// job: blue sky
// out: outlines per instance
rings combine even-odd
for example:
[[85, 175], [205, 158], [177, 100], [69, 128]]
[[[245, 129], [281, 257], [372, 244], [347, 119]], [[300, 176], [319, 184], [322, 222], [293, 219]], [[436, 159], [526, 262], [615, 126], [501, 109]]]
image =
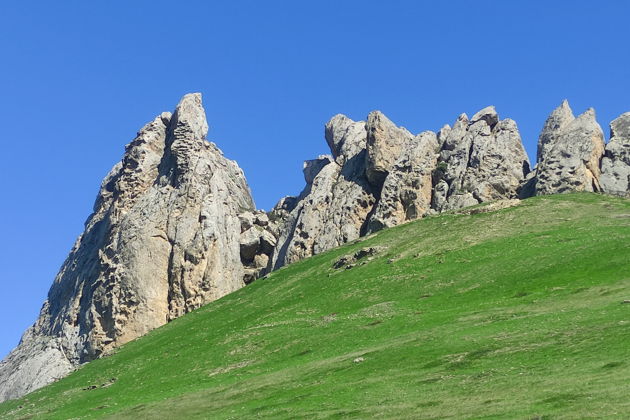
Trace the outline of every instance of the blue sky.
[[535, 156], [536, 139], [547, 115], [566, 97], [576, 113], [593, 106], [607, 136], [609, 121], [630, 109], [630, 2], [620, 1], [320, 1], [216, 1], [0, 2], [0, 114], [4, 120], [0, 134], [3, 156], [0, 175], [3, 185], [0, 220], [3, 239], [0, 244], [0, 357], [6, 355], [36, 318], [49, 287], [90, 212], [101, 179], [122, 155], [124, 145], [132, 139], [138, 129], [161, 111], [172, 110], [183, 93], [202, 91], [211, 130], [208, 137], [244, 169], [258, 206], [268, 209], [282, 196], [297, 193], [302, 189], [301, 161], [328, 152], [322, 127], [333, 114], [343, 113], [358, 121], [377, 108], [412, 132], [438, 129], [464, 111], [470, 115], [485, 106], [495, 104], [501, 117], [516, 119], [530, 157]]

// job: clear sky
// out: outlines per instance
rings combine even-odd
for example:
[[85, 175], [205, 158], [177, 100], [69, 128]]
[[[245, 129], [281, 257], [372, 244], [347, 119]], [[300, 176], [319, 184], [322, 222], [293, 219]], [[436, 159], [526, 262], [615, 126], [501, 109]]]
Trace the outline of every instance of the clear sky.
[[172, 110], [183, 93], [202, 91], [211, 131], [208, 137], [244, 169], [258, 206], [269, 210], [281, 196], [299, 193], [304, 183], [301, 173], [302, 161], [327, 152], [322, 126], [333, 115], [341, 112], [358, 121], [377, 108], [412, 132], [436, 130], [465, 111], [469, 115], [488, 105], [495, 105], [501, 117], [516, 119], [530, 157], [535, 156], [536, 139], [547, 115], [566, 97], [577, 114], [592, 106], [607, 136], [609, 121], [630, 109], [630, 2], [622, 1], [309, 1], [24, 1], [0, 1], [0, 100], [2, 160], [0, 299], [0, 357], [6, 355], [36, 318], [49, 287], [90, 212], [102, 177], [121, 157], [124, 145], [132, 139], [138, 129], [161, 111]]

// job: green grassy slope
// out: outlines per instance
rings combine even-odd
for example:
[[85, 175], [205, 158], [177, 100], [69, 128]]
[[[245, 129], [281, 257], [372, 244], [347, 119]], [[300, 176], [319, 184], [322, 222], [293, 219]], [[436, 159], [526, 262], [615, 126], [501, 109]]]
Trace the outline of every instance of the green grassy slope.
[[[181, 318], [121, 348], [115, 355], [90, 363], [64, 379], [22, 399], [0, 404], [0, 418], [372, 418], [627, 418], [630, 414], [630, 304], [621, 303], [630, 298], [630, 201], [591, 193], [531, 198], [518, 206], [490, 213], [470, 215], [446, 214], [403, 225], [279, 270], [241, 290]], [[333, 269], [333, 262], [366, 246], [382, 247], [373, 259], [364, 258], [352, 269]]]

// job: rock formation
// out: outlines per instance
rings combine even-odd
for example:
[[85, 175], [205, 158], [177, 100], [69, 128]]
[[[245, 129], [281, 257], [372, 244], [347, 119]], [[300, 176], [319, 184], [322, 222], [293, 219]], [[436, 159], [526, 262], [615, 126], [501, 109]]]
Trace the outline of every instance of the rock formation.
[[[538, 166], [532, 172], [515, 121], [508, 119], [501, 120], [493, 107], [484, 108], [469, 119], [465, 114], [436, 133], [428, 131], [415, 135], [393, 123], [378, 110], [369, 114], [366, 121], [355, 122], [343, 115], [336, 115], [325, 125], [325, 138], [332, 153], [305, 162], [303, 172], [306, 185], [300, 195], [283, 197], [270, 213], [255, 209], [243, 172], [235, 163], [225, 158], [214, 144], [205, 141], [208, 128], [199, 93], [183, 97], [173, 115], [165, 112], [146, 125], [127, 147], [123, 158], [103, 180], [92, 214], [52, 286], [35, 325], [26, 331], [19, 346], [0, 364], [0, 401], [20, 396], [63, 376], [78, 366], [185, 313], [237, 289], [272, 270], [382, 229], [431, 214], [495, 200], [494, 210], [518, 204], [518, 197], [574, 191], [603, 191], [618, 194], [630, 194], [630, 112], [611, 122], [611, 139], [604, 152], [603, 136], [592, 109], [575, 118], [566, 100], [548, 117], [538, 141]], [[358, 254], [340, 264], [349, 268]], [[466, 215], [484, 211], [472, 209]]]
[[385, 179], [393, 165], [400, 155], [402, 150], [407, 148], [409, 143], [414, 136], [405, 129], [395, 125], [379, 111], [375, 111], [369, 114], [366, 125], [367, 137], [366, 150], [367, 148], [366, 161], [366, 177], [372, 185], [379, 187], [383, 185]]
[[[208, 128], [199, 93], [183, 97], [173, 114], [163, 113], [145, 126], [127, 147], [123, 158], [104, 179], [91, 216], [53, 283], [38, 320], [24, 335], [20, 344], [0, 365], [0, 400], [21, 396], [66, 374], [78, 365], [91, 360], [187, 312], [243, 286], [242, 246], [240, 214], [255, 208], [242, 171], [234, 162], [226, 159], [215, 145], [205, 140]], [[263, 248], [267, 251], [272, 244], [264, 243]]]
[[604, 192], [615, 194], [626, 195], [630, 194], [630, 111], [623, 114], [611, 123], [610, 140], [605, 149], [605, 153], [601, 163], [602, 174], [600, 180], [601, 187]]
[[601, 191], [600, 180], [600, 161], [604, 153], [605, 146], [603, 133], [595, 118], [595, 113], [592, 108], [575, 118], [566, 99], [548, 118], [539, 139], [538, 152], [539, 161], [537, 165], [534, 190], [536, 195], [541, 195], [577, 191], [585, 191], [594, 192]]
[[477, 204], [483, 202], [516, 197], [525, 177], [529, 171], [529, 161], [522, 144], [519, 132], [515, 122], [510, 119], [500, 120], [493, 106], [487, 107], [478, 112], [469, 120], [465, 114], [460, 115], [452, 128], [448, 130], [440, 152], [439, 161], [434, 179], [433, 208], [438, 212]]
[[[335, 247], [359, 237], [367, 217], [375, 202], [374, 192], [366, 177], [366, 150], [367, 134], [364, 122], [355, 122], [344, 116], [338, 115], [330, 120], [325, 129], [326, 139], [330, 147], [332, 156], [324, 156], [312, 161], [306, 161], [304, 168], [306, 186], [285, 218], [284, 226], [279, 237], [278, 244], [274, 252], [272, 266], [276, 268]], [[279, 203], [271, 214], [276, 214], [282, 205]]]
[[431, 206], [433, 173], [437, 165], [437, 157], [438, 143], [436, 134], [430, 131], [426, 131], [410, 139], [396, 161], [389, 169], [380, 193], [380, 198], [369, 220], [367, 229], [368, 233], [374, 232], [384, 228], [394, 226], [406, 221], [416, 219], [429, 211]]
[[457, 208], [492, 200], [516, 198], [530, 167], [515, 123], [511, 119], [500, 120], [492, 106], [479, 111], [470, 121], [465, 115], [461, 115], [453, 127], [444, 126], [437, 135], [429, 130], [415, 136], [402, 127], [398, 127], [377, 110], [369, 114], [366, 122], [355, 122], [342, 115], [335, 116], [326, 124], [325, 135], [333, 156], [305, 162], [305, 177], [307, 184], [300, 196], [293, 199], [294, 206], [285, 215], [285, 220], [273, 258], [272, 267], [276, 268], [335, 247], [365, 234], [421, 217], [427, 213]]

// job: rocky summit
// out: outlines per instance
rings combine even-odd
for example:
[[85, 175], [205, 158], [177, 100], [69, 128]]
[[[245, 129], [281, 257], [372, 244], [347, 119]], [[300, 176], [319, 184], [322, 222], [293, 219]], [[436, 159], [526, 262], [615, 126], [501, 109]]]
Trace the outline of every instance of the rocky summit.
[[550, 114], [538, 139], [537, 165], [532, 171], [515, 121], [500, 118], [494, 107], [486, 107], [469, 118], [465, 113], [436, 132], [429, 131], [413, 134], [376, 110], [358, 123], [343, 115], [335, 115], [325, 126], [325, 138], [331, 153], [304, 162], [304, 188], [298, 196], [286, 196], [269, 212], [256, 209], [242, 170], [206, 138], [208, 126], [199, 93], [184, 96], [173, 113], [162, 113], [144, 127], [126, 147], [123, 158], [103, 180], [91, 215], [53, 283], [36, 323], [25, 332], [19, 345], [0, 364], [0, 401], [18, 397], [68, 374], [72, 370], [188, 312], [240, 288], [268, 272], [380, 230], [428, 215], [491, 201], [513, 204], [519, 198], [575, 191], [590, 191], [630, 195], [630, 113], [625, 113], [611, 123], [611, 139], [607, 145], [592, 108], [575, 118], [566, 100]]

